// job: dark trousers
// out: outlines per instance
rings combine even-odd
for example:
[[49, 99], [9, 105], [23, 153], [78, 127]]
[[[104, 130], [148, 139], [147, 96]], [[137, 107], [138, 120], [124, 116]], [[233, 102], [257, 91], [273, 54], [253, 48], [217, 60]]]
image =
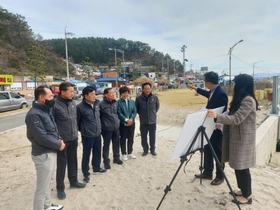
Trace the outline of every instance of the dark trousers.
[[110, 163], [109, 154], [109, 150], [111, 139], [112, 141], [113, 156], [114, 160], [115, 160], [119, 159], [120, 155], [119, 153], [120, 147], [119, 130], [120, 129], [118, 129], [114, 131], [106, 131], [102, 129], [103, 145], [103, 160], [104, 164], [106, 164]]
[[91, 152], [92, 154], [92, 159], [91, 163], [92, 165], [93, 171], [96, 171], [100, 169], [101, 157], [101, 137], [100, 135], [96, 137], [90, 137], [82, 136], [83, 151], [82, 158], [82, 170], [84, 177], [88, 177], [90, 175], [89, 170], [89, 164]]
[[239, 187], [242, 192], [242, 195], [246, 198], [250, 196], [252, 194], [251, 185], [251, 178], [250, 171], [249, 169], [245, 169], [243, 170], [235, 170], [235, 173], [237, 181], [238, 189]]
[[78, 140], [73, 140], [75, 141], [65, 141], [65, 149], [62, 151], [57, 151], [57, 162], [56, 181], [56, 187], [58, 191], [64, 191], [65, 187], [64, 182], [66, 167], [67, 164], [68, 173], [68, 177], [70, 184], [74, 184], [78, 181], [77, 178], [77, 152]]
[[149, 148], [148, 142], [147, 139], [147, 135], [149, 131], [149, 139], [150, 147], [150, 151], [155, 151], [156, 135], [156, 123], [154, 124], [140, 124], [141, 142], [142, 147], [144, 151], [144, 152], [148, 152]]
[[[204, 146], [204, 172], [202, 172], [206, 175], [212, 175], [214, 167], [214, 157], [208, 144]], [[222, 132], [219, 130], [214, 130], [214, 131], [211, 136], [210, 141], [211, 144], [218, 158], [219, 162], [221, 162], [222, 150]], [[216, 177], [220, 179], [224, 178], [223, 177], [223, 175], [222, 171], [217, 163], [216, 164]], [[224, 169], [224, 164], [222, 164], [222, 169]]]
[[120, 129], [119, 127], [120, 133], [120, 137], [121, 151], [122, 155], [126, 155], [126, 145], [127, 143], [127, 148], [128, 154], [131, 154], [133, 150], [134, 134], [135, 128], [135, 124], [133, 124], [130, 126], [120, 125]]

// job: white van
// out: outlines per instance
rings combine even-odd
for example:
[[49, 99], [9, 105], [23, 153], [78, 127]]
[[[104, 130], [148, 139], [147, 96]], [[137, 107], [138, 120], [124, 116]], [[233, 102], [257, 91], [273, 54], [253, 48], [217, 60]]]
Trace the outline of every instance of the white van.
[[72, 83], [75, 84], [74, 89], [74, 99], [78, 99], [81, 98], [83, 89], [87, 86], [88, 86], [88, 84], [83, 82], [79, 82], [81, 83]]

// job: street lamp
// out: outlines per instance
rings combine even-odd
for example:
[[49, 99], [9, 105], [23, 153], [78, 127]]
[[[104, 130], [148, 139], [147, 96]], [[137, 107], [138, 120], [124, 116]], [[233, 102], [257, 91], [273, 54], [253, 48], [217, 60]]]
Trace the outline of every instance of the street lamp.
[[167, 56], [167, 78], [169, 81], [169, 58]]
[[[124, 51], [119, 49], [116, 49], [116, 51], [122, 53], [123, 61], [123, 66], [124, 64]], [[126, 74], [125, 70], [126, 70], [124, 67], [124, 80], [126, 76]]]
[[67, 41], [67, 36], [70, 35], [68, 36], [72, 36], [75, 34], [71, 32], [66, 32], [67, 25], [66, 27], [65, 25], [65, 46], [66, 56], [66, 60], [67, 74], [67, 80], [69, 83], [69, 71], [68, 60], [68, 56]]
[[[164, 71], [164, 54], [162, 52], [163, 57], [162, 55], [162, 74]], [[142, 75], [141, 74], [141, 76], [142, 76]]]
[[[109, 50], [114, 50], [115, 52], [115, 68], [117, 68], [117, 53], [118, 52], [122, 53], [123, 57], [123, 65], [124, 63], [124, 51], [119, 49], [116, 49], [116, 47], [112, 48], [109, 48]], [[118, 76], [117, 69], [116, 70], [116, 87], [118, 87]], [[125, 69], [124, 71], [124, 79], [125, 77]]]
[[253, 65], [253, 80], [254, 78], [254, 72], [255, 64], [262, 62], [264, 61], [257, 61], [259, 62], [254, 62]]
[[185, 58], [185, 49], [188, 47], [184, 45], [181, 47], [181, 52], [183, 52], [183, 72], [185, 77], [185, 62], [189, 61], [186, 59]]
[[174, 72], [174, 79], [176, 77], [175, 74], [176, 74], [175, 70], [176, 72], [176, 68], [175, 59], [173, 62], [173, 66], [174, 70], [173, 68]]
[[234, 47], [238, 44], [244, 40], [241, 40], [235, 44], [231, 47], [230, 48], [228, 53], [229, 55], [229, 83], [231, 87], [231, 54], [233, 50]]

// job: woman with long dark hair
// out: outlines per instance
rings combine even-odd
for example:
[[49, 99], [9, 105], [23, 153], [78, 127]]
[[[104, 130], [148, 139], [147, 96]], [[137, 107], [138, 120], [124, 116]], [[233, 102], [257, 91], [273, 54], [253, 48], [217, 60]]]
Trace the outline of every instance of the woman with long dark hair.
[[222, 148], [222, 163], [229, 162], [230, 167], [235, 170], [236, 177], [238, 188], [241, 189], [233, 192], [237, 197], [237, 201], [239, 204], [252, 204], [252, 196], [250, 168], [254, 166], [256, 161], [255, 143], [256, 139], [256, 112], [258, 109], [258, 103], [255, 97], [254, 90], [254, 84], [253, 79], [250, 75], [244, 74], [237, 75], [234, 80], [234, 93], [232, 101], [231, 101], [228, 115], [222, 114], [218, 114], [212, 110], [208, 109], [208, 116], [214, 118], [215, 122], [224, 124]]

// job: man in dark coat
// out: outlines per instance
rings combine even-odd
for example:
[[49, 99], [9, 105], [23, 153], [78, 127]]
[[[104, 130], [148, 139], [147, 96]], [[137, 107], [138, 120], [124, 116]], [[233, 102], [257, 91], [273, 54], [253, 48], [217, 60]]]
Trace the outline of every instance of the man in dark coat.
[[77, 175], [77, 157], [78, 135], [77, 123], [76, 118], [77, 118], [76, 109], [76, 104], [72, 99], [74, 95], [74, 85], [68, 82], [64, 82], [59, 85], [59, 94], [55, 100], [55, 104], [52, 110], [53, 115], [60, 135], [64, 141], [66, 145], [65, 149], [62, 151], [58, 151], [57, 156], [56, 186], [57, 190], [57, 197], [60, 199], [66, 199], [64, 180], [67, 165], [68, 173], [68, 178], [71, 188], [84, 188], [86, 184], [78, 182]]
[[109, 152], [110, 143], [112, 140], [113, 150], [113, 163], [115, 163], [119, 165], [123, 165], [123, 161], [120, 160], [120, 136], [119, 129], [120, 121], [118, 117], [117, 110], [118, 104], [116, 100], [115, 99], [115, 93], [113, 89], [111, 88], [106, 88], [104, 91], [104, 96], [103, 101], [100, 102], [100, 115], [102, 131], [103, 143], [103, 157], [104, 165], [105, 169], [111, 169], [110, 163]]
[[61, 138], [58, 132], [56, 124], [51, 113], [51, 110], [54, 104], [53, 94], [49, 88], [43, 86], [39, 86], [34, 90], [35, 96], [35, 100], [32, 105], [32, 107], [27, 114], [25, 121], [27, 129], [27, 137], [32, 144], [32, 148], [31, 152], [33, 161], [35, 165], [37, 178], [37, 184], [35, 193], [34, 197], [33, 208], [35, 210], [39, 210], [43, 209], [50, 210], [59, 210], [63, 208], [63, 205], [53, 205], [50, 200], [51, 186], [52, 181], [55, 170], [56, 163], [57, 159], [57, 151], [63, 151], [65, 147], [65, 143]]
[[149, 83], [145, 83], [143, 84], [142, 85], [142, 94], [138, 96], [137, 97], [135, 102], [137, 110], [138, 115], [139, 113], [140, 123], [141, 142], [143, 149], [143, 151], [142, 156], [146, 156], [148, 153], [149, 147], [147, 139], [148, 132], [149, 133], [150, 147], [150, 151], [153, 156], [155, 156], [158, 154], [155, 152], [156, 144], [156, 127], [157, 111], [159, 110], [160, 104], [157, 96], [151, 93], [151, 84]]
[[92, 86], [88, 86], [83, 89], [82, 95], [83, 93], [83, 101], [77, 105], [77, 118], [78, 130], [81, 132], [83, 148], [82, 163], [82, 170], [84, 177], [84, 182], [89, 182], [90, 178], [89, 166], [90, 156], [92, 152], [92, 157], [91, 162], [94, 174], [103, 174], [107, 171], [100, 167], [101, 159], [101, 131], [100, 112], [99, 105], [100, 101], [96, 99], [96, 90]]
[[[189, 88], [197, 91], [201, 95], [205, 96], [208, 100], [206, 107], [208, 109], [213, 109], [224, 106], [224, 111], [227, 111], [228, 98], [226, 93], [222, 87], [218, 83], [218, 74], [212, 71], [204, 74], [205, 87], [209, 89], [209, 91], [190, 85]], [[214, 157], [212, 153], [208, 144], [204, 146], [204, 170], [202, 174], [203, 175], [197, 174], [194, 176], [197, 178], [209, 179], [212, 180], [212, 175], [214, 167], [213, 157]], [[210, 138], [210, 142], [220, 162], [221, 162], [222, 150], [222, 136], [221, 125], [216, 125], [216, 129], [213, 132]], [[211, 183], [211, 185], [220, 185], [224, 180], [223, 173], [220, 169], [218, 164], [216, 162], [216, 175], [215, 179]]]

